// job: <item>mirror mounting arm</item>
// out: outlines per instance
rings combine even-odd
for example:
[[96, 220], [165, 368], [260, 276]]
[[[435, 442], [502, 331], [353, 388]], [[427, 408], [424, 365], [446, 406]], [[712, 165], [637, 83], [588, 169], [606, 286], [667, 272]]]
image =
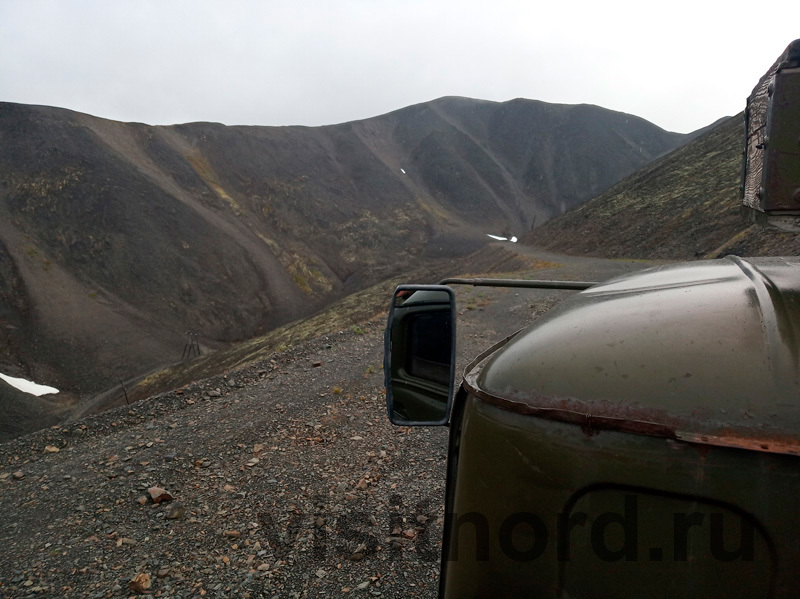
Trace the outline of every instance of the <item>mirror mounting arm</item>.
[[500, 279], [478, 278], [473, 279], [461, 278], [448, 278], [439, 282], [438, 285], [450, 285], [459, 284], [477, 286], [506, 287], [519, 288], [544, 289], [584, 290], [599, 284], [598, 282], [575, 281], [528, 280], [520, 279]]

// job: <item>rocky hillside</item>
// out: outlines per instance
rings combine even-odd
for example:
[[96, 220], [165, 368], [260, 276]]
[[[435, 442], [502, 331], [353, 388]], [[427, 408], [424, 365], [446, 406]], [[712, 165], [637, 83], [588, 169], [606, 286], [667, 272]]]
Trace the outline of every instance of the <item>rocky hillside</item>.
[[753, 214], [743, 210], [739, 196], [744, 130], [743, 118], [739, 115], [726, 120], [693, 141], [626, 178], [598, 197], [529, 233], [522, 241], [541, 247], [572, 254], [640, 258], [690, 259], [733, 254], [748, 256], [771, 255], [796, 255], [800, 253], [800, 236], [753, 224]]
[[[214, 376], [137, 403], [0, 444], [0, 531], [4, 559], [0, 560], [0, 597], [94, 598], [153, 597], [307, 598], [334, 597], [428, 598], [437, 596], [446, 478], [447, 431], [446, 427], [394, 427], [387, 422], [381, 363], [386, 294], [381, 315], [358, 321], [358, 328], [312, 337], [285, 351], [264, 355], [235, 372]], [[458, 286], [458, 372], [480, 351], [541, 315], [571, 292], [548, 290], [495, 289]], [[539, 268], [518, 276], [588, 280], [621, 274], [643, 266], [638, 263], [576, 259], [554, 262], [558, 257], [535, 255]]]
[[115, 122], [56, 108], [0, 103], [0, 358], [0, 371], [58, 387], [65, 402], [95, 394], [129, 377], [181, 358], [187, 331], [197, 332], [204, 350], [249, 338], [314, 312], [338, 298], [425, 260], [465, 254], [484, 243], [486, 233], [521, 233], [591, 197], [689, 138], [664, 131], [642, 119], [592, 106], [563, 106], [525, 100], [497, 103], [458, 98], [444, 98], [367, 120], [326, 127], [229, 127], [208, 122], [164, 127]]

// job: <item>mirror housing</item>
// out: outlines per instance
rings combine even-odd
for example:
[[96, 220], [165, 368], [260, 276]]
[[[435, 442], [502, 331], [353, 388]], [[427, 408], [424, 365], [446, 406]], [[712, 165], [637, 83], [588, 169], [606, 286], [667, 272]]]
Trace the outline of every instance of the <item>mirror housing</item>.
[[401, 285], [395, 290], [390, 308], [385, 337], [384, 367], [388, 418], [393, 424], [407, 426], [427, 426], [446, 425], [449, 420], [455, 382], [456, 315], [455, 297], [451, 288], [440, 285]]

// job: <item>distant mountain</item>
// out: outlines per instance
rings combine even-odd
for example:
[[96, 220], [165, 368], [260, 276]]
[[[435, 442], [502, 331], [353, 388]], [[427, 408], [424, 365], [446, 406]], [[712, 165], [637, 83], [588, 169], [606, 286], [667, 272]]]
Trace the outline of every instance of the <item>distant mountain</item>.
[[739, 196], [744, 130], [742, 114], [725, 120], [690, 143], [650, 164], [620, 182], [601, 195], [524, 236], [523, 242], [560, 252], [586, 255], [676, 259], [712, 258], [732, 254], [747, 256], [800, 255], [800, 236], [753, 224], [753, 214], [742, 208]]
[[230, 127], [207, 122], [164, 127], [115, 122], [57, 108], [0, 103], [0, 364], [0, 371], [56, 386], [67, 400], [99, 392], [130, 376], [182, 358], [187, 331], [197, 332], [205, 349], [245, 339], [318, 310], [335, 299], [424, 260], [466, 254], [486, 242], [485, 233], [520, 234], [594, 196], [657, 157], [687, 141], [691, 136], [669, 133], [637, 117], [587, 105], [565, 106], [520, 99], [502, 103], [447, 97], [366, 120], [325, 127]]

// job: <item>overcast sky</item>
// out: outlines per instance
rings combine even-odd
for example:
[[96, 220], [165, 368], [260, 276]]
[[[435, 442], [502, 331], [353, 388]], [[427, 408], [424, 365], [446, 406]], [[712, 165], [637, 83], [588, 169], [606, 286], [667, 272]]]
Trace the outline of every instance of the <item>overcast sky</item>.
[[521, 97], [564, 103], [589, 103], [638, 115], [672, 131], [688, 132], [740, 111], [755, 82], [792, 40], [800, 36], [800, 0], [710, 2], [677, 0], [655, 3], [645, 1], [497, 0], [482, 1], [276, 0], [250, 1], [0, 0], [0, 101], [59, 106], [117, 120], [164, 124], [198, 121], [262, 125], [324, 125], [365, 118], [449, 94], [500, 101]]

